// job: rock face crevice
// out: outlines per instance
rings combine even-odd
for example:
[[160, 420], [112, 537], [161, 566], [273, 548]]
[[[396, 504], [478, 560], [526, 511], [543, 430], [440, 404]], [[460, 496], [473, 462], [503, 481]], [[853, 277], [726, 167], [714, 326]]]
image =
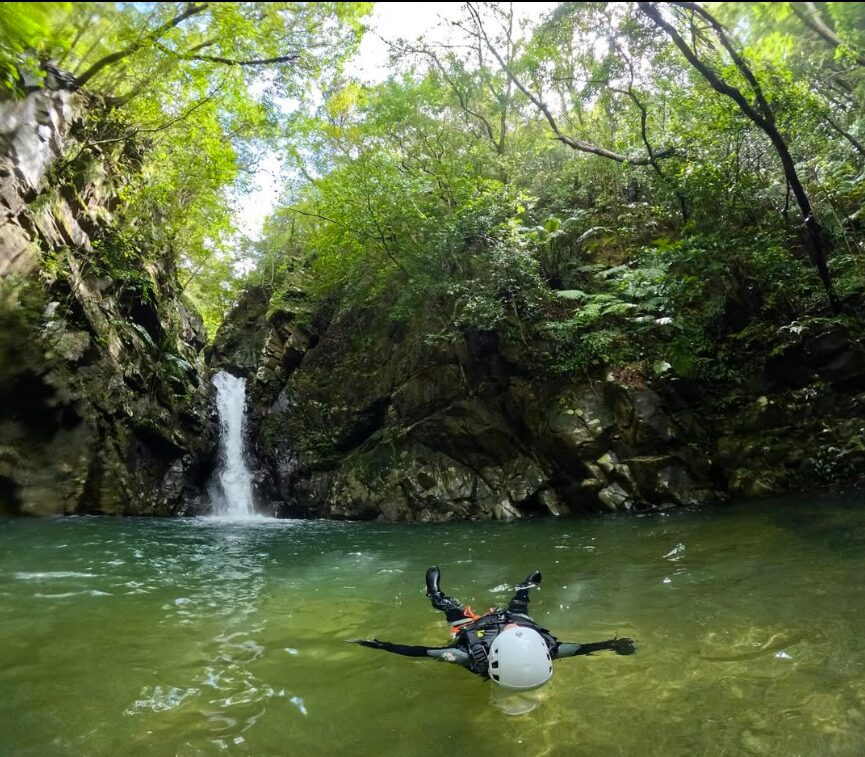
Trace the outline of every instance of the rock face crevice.
[[202, 506], [201, 487], [207, 479], [215, 439], [209, 392], [201, 352], [205, 342], [204, 325], [192, 306], [183, 300], [171, 251], [156, 241], [133, 264], [134, 276], [112, 277], [106, 254], [118, 232], [112, 213], [120, 191], [136, 172], [136, 145], [118, 143], [113, 149], [91, 145], [83, 136], [85, 120], [100, 106], [82, 94], [66, 91], [50, 72], [44, 86], [21, 100], [0, 103], [0, 403], [0, 513], [29, 514], [82, 513], [86, 512], [166, 515], [194, 511]]

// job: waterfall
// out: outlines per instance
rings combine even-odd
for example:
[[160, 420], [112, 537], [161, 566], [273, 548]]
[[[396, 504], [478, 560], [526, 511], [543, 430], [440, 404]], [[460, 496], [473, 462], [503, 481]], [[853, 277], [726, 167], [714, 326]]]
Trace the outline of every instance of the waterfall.
[[255, 517], [253, 504], [252, 475], [246, 463], [244, 449], [245, 403], [245, 379], [238, 378], [227, 372], [220, 372], [212, 379], [217, 391], [216, 402], [220, 425], [219, 444], [219, 463], [209, 489], [214, 515], [238, 519]]

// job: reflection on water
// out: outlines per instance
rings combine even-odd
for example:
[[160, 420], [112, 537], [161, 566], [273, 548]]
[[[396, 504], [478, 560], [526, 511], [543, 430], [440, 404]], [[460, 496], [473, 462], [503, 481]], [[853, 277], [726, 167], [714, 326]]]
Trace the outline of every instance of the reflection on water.
[[[0, 528], [0, 693], [0, 742], [2, 755], [417, 754], [591, 755], [598, 754], [857, 754], [865, 753], [865, 629], [862, 551], [865, 511], [857, 497], [620, 518], [410, 526], [278, 521], [227, 523], [206, 519], [164, 521], [81, 518], [47, 521], [5, 521]], [[510, 695], [452, 665], [390, 655], [345, 643], [361, 636], [434, 646], [447, 642], [446, 626], [424, 597], [423, 572], [431, 563], [443, 566], [442, 588], [478, 608], [506, 603], [515, 583], [536, 567], [544, 572], [544, 584], [532, 597], [531, 614], [564, 641], [594, 641], [622, 634], [637, 639], [638, 653], [628, 658], [605, 654], [557, 661], [552, 682], [538, 691]]]
[[546, 698], [547, 690], [534, 690], [526, 692], [513, 692], [494, 686], [488, 686], [491, 704], [507, 715], [525, 715], [540, 706]]

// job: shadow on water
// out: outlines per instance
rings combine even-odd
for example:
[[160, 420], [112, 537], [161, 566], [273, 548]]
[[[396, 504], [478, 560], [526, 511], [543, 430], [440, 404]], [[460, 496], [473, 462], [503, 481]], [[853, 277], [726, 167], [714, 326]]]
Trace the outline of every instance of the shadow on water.
[[774, 498], [765, 501], [762, 506], [773, 524], [788, 531], [803, 541], [826, 547], [839, 556], [853, 559], [860, 558], [865, 548], [865, 522], [855, 516], [863, 509], [863, 491], [850, 490], [845, 492], [829, 492], [804, 495], [794, 498]]

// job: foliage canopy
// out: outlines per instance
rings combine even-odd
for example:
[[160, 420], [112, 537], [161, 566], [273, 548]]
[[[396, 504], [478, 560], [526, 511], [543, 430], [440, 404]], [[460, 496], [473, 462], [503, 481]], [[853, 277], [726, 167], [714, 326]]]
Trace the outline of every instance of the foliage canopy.
[[510, 4], [468, 3], [449, 25], [447, 37], [393, 41], [391, 74], [378, 84], [352, 78], [352, 59], [370, 3], [39, 4], [4, 4], [0, 58], [7, 92], [17, 87], [13, 74], [50, 58], [108, 104], [93, 139], [135, 138], [147, 144], [145, 165], [125, 204], [124, 223], [133, 228], [155, 217], [170, 248], [181, 262], [200, 306], [216, 321], [241, 285], [228, 245], [233, 236], [230, 192], [265, 152], [278, 152], [291, 176], [261, 238], [242, 247], [254, 279], [273, 288], [275, 304], [300, 284], [322, 308], [345, 314], [374, 310], [403, 326], [419, 345], [455, 344], [473, 332], [494, 331], [540, 370], [573, 372], [612, 362], [688, 377], [740, 379], [736, 363], [742, 344], [766, 351], [789, 324], [830, 317], [854, 322], [862, 311], [865, 210], [865, 3], [671, 3], [563, 3], [531, 23], [518, 21]]

